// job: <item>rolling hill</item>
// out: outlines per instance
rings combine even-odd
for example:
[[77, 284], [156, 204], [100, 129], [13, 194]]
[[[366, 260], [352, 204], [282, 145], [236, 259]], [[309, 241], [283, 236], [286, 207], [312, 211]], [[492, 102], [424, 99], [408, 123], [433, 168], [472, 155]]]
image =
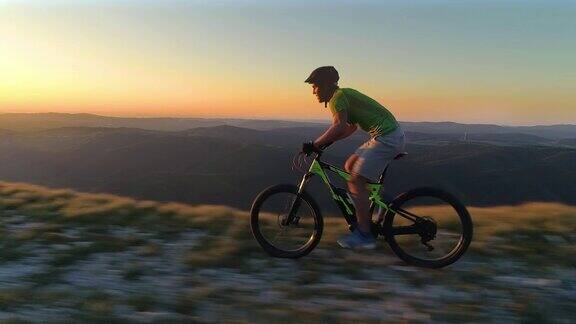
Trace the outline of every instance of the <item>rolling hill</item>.
[[[191, 203], [223, 204], [247, 209], [255, 195], [266, 186], [282, 182], [295, 183], [302, 176], [291, 170], [291, 162], [303, 139], [315, 137], [323, 130], [316, 128], [283, 128], [264, 131], [225, 125], [175, 132], [122, 128], [68, 128], [20, 133], [0, 138], [0, 179], [8, 181], [22, 181], [57, 187], [68, 187], [91, 192], [107, 192], [140, 198]], [[576, 178], [576, 150], [566, 147], [531, 145], [495, 145], [483, 143], [455, 141], [434, 133], [428, 140], [425, 136], [408, 144], [409, 157], [393, 163], [387, 181], [387, 190], [393, 194], [418, 185], [432, 185], [441, 187], [455, 193], [468, 204], [481, 206], [490, 205], [515, 204], [535, 200], [576, 204], [575, 188]], [[326, 152], [325, 160], [340, 164], [366, 137], [361, 135], [355, 135], [343, 142], [337, 143]], [[333, 204], [315, 182], [311, 189], [322, 205], [333, 209]]]
[[[259, 120], [224, 118], [137, 118], [101, 116], [92, 114], [37, 113], [5, 113], [0, 115], [0, 129], [19, 131], [26, 131], [67, 127], [122, 127], [169, 131], [181, 131], [198, 127], [211, 127], [221, 125], [227, 125], [262, 130], [271, 130], [282, 128], [302, 127], [311, 128], [325, 128], [329, 122], [316, 121], [312, 122], [277, 120]], [[576, 125], [517, 126], [506, 126], [486, 124], [466, 124], [450, 122], [400, 122], [405, 130], [411, 132], [431, 134], [449, 134], [463, 137], [465, 133], [472, 134], [500, 134], [515, 133], [532, 135], [554, 140], [568, 138], [576, 138]]]
[[121, 127], [168, 131], [180, 131], [198, 127], [208, 127], [222, 125], [229, 125], [260, 129], [267, 129], [299, 125], [304, 126], [319, 126], [324, 124], [318, 123], [297, 122], [277, 120], [258, 120], [223, 118], [174, 118], [170, 117], [164, 118], [153, 117], [147, 118], [113, 117], [82, 113], [83, 114], [49, 113], [5, 113], [0, 115], [0, 129], [5, 129], [17, 131], [31, 131], [67, 127], [108, 127], [117, 128]]

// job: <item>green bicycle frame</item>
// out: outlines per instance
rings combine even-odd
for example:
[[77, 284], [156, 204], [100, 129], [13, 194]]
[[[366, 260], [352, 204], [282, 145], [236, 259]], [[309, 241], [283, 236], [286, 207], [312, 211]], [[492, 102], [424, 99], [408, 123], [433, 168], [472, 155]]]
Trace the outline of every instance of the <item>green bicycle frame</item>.
[[[320, 155], [317, 155], [315, 159], [312, 162], [308, 171], [304, 176], [298, 188], [298, 194], [302, 193], [306, 185], [313, 175], [319, 176], [327, 187], [332, 197], [342, 212], [349, 225], [356, 223], [356, 219], [354, 203], [346, 191], [336, 187], [330, 182], [327, 171], [331, 171], [346, 181], [349, 181], [351, 177], [350, 173], [336, 166], [323, 162], [319, 160]], [[388, 212], [389, 208], [388, 202], [383, 201], [380, 195], [380, 191], [383, 185], [382, 183], [372, 183], [368, 182], [367, 187], [369, 192], [370, 210], [373, 210], [374, 206], [378, 206]], [[298, 208], [299, 203], [295, 202], [294, 207]]]
[[[320, 161], [321, 153], [318, 153], [312, 162], [308, 171], [302, 179], [298, 187], [297, 197], [292, 202], [288, 216], [282, 221], [282, 225], [298, 224], [299, 218], [294, 214], [300, 206], [302, 200], [299, 198], [302, 194], [306, 185], [314, 175], [318, 175], [326, 185], [332, 197], [342, 212], [347, 222], [351, 228], [357, 223], [354, 204], [351, 198], [346, 190], [335, 187], [331, 182], [326, 171], [331, 171], [346, 181], [351, 180], [351, 174], [331, 164]], [[390, 212], [412, 221], [413, 225], [388, 227], [381, 224], [377, 224], [379, 234], [387, 236], [391, 235], [420, 234], [421, 230], [418, 224], [422, 218], [401, 208], [393, 208], [390, 201], [383, 200], [380, 192], [383, 185], [385, 171], [381, 178], [379, 183], [368, 182], [367, 187], [369, 192], [370, 212], [372, 212], [375, 206], [381, 207], [381, 212], [387, 214]], [[378, 223], [383, 220], [379, 218]]]

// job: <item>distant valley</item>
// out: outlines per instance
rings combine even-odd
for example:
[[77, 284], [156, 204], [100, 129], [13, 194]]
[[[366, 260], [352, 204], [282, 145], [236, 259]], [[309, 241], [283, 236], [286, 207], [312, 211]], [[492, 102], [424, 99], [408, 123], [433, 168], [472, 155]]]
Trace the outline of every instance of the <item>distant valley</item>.
[[[301, 175], [291, 169], [292, 159], [303, 141], [317, 137], [327, 126], [322, 124], [283, 121], [205, 120], [194, 127], [179, 129], [174, 126], [175, 120], [165, 121], [164, 130], [157, 124], [135, 118], [123, 120], [134, 127], [112, 127], [108, 124], [85, 126], [88, 120], [99, 120], [91, 115], [85, 118], [75, 115], [77, 125], [62, 126], [56, 117], [50, 125], [63, 127], [16, 127], [16, 122], [9, 123], [0, 116], [0, 164], [0, 180], [29, 182], [56, 187], [68, 187], [89, 192], [108, 192], [143, 199], [185, 202], [195, 204], [222, 204], [247, 209], [253, 197], [266, 186], [282, 182], [295, 183]], [[486, 126], [494, 131], [461, 131], [483, 127], [449, 123], [403, 123], [408, 139], [408, 157], [393, 163], [387, 181], [387, 190], [394, 194], [414, 186], [425, 185], [439, 186], [453, 192], [468, 204], [481, 206], [515, 204], [527, 201], [553, 201], [576, 205], [576, 131], [571, 138], [573, 126], [528, 128]], [[340, 164], [368, 137], [358, 133], [330, 148], [325, 156], [327, 161]], [[316, 183], [311, 188], [316, 198], [328, 208], [332, 204]], [[64, 115], [63, 119], [71, 119], [70, 115]]]

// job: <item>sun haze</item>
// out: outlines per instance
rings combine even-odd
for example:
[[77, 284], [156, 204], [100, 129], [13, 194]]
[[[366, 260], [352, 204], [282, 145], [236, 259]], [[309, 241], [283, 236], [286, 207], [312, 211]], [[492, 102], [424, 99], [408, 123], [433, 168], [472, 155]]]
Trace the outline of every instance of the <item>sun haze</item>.
[[86, 112], [120, 116], [178, 116], [319, 119], [330, 117], [328, 111], [314, 99], [310, 86], [303, 83], [308, 73], [319, 65], [335, 65], [341, 73], [341, 86], [359, 89], [387, 106], [400, 120], [427, 121], [443, 120], [505, 124], [535, 124], [576, 123], [576, 66], [573, 61], [576, 54], [576, 3], [568, 1], [294, 1], [88, 1], [55, 0], [47, 4], [41, 1], [0, 1], [0, 112]]

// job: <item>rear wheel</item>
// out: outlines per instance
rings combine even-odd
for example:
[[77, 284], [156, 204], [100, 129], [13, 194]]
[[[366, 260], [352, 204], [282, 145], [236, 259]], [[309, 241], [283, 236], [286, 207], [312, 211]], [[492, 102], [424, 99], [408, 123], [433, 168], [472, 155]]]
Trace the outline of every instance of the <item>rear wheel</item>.
[[388, 231], [387, 238], [390, 247], [399, 258], [412, 265], [430, 268], [440, 268], [455, 262], [464, 254], [472, 240], [473, 228], [470, 216], [464, 205], [452, 195], [439, 189], [425, 187], [414, 189], [402, 194], [394, 199], [385, 218], [385, 227]]
[[[251, 210], [251, 229], [254, 236], [263, 249], [272, 256], [286, 258], [298, 258], [306, 255], [314, 249], [320, 240], [323, 228], [323, 221], [317, 205], [311, 196], [306, 193], [298, 194], [298, 188], [293, 185], [276, 185], [266, 189], [257, 196], [253, 203]], [[295, 206], [294, 219], [289, 225], [285, 223], [292, 206]]]

